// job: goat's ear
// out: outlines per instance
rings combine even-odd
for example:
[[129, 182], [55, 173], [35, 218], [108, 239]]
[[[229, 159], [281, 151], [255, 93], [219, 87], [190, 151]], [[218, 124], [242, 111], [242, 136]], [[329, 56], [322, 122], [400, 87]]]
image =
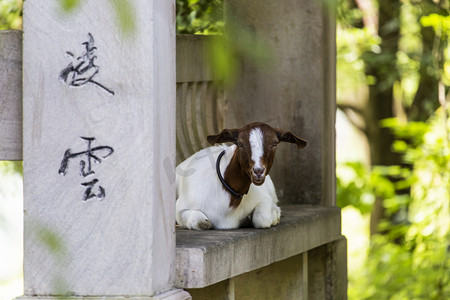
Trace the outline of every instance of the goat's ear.
[[220, 134], [207, 136], [207, 140], [209, 144], [213, 145], [217, 143], [234, 142], [236, 142], [238, 138], [239, 133], [240, 129], [225, 129], [218, 133]]
[[289, 131], [287, 131], [280, 129], [275, 129], [277, 136], [279, 140], [280, 141], [292, 143], [294, 143], [297, 145], [298, 149], [302, 149], [302, 148], [306, 147], [307, 143], [306, 141], [296, 136], [296, 135]]

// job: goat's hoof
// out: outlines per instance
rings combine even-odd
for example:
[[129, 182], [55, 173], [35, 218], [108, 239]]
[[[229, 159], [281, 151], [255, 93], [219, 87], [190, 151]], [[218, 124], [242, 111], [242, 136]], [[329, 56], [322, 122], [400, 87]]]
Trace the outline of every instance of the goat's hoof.
[[199, 221], [197, 225], [198, 229], [203, 230], [207, 230], [211, 229], [212, 225], [210, 221], [207, 219], [203, 220], [205, 221]]

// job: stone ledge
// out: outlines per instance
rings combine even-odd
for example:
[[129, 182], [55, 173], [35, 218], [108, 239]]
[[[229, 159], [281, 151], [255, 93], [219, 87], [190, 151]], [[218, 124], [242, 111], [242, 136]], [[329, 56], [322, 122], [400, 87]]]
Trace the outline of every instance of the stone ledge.
[[269, 229], [244, 228], [236, 230], [225, 230], [195, 231], [178, 229], [176, 233], [176, 273], [175, 286], [179, 288], [202, 288], [221, 281], [268, 265], [301, 253], [341, 238], [341, 219], [340, 208], [336, 207], [311, 206], [307, 205], [291, 205], [282, 207], [282, 218], [280, 224]]
[[67, 296], [63, 295], [59, 296], [21, 296], [14, 299], [15, 300], [191, 300], [192, 298], [189, 293], [183, 290], [179, 289], [174, 289], [176, 290], [171, 290], [158, 295], [152, 296]]

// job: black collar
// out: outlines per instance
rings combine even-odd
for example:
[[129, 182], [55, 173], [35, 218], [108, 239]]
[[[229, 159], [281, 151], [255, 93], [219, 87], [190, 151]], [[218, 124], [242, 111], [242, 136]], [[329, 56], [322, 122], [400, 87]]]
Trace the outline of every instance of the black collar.
[[223, 150], [219, 155], [216, 162], [216, 169], [219, 179], [225, 188], [235, 197], [239, 199], [240, 199], [246, 194], [248, 193], [248, 189], [245, 193], [245, 194], [241, 194], [232, 189], [225, 181], [223, 177], [220, 172], [220, 161], [224, 154], [225, 154], [226, 150]]

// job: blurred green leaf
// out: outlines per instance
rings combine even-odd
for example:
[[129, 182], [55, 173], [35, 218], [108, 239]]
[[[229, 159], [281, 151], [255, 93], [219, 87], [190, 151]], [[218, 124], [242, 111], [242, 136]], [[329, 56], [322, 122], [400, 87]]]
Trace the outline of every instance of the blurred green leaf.
[[17, 30], [22, 29], [22, 0], [0, 0], [0, 30], [6, 30], [15, 29]]
[[224, 25], [223, 18], [223, 0], [176, 0], [176, 15], [177, 33], [182, 34], [222, 34]]
[[420, 20], [421, 25], [425, 27], [431, 27], [435, 30], [434, 31], [439, 33], [448, 35], [448, 33], [450, 29], [450, 16], [441, 15], [436, 13], [429, 14], [431, 15], [421, 17]]
[[[132, 4], [131, 5], [129, 0], [110, 0], [110, 2], [113, 7], [116, 14], [116, 19], [118, 23], [120, 30], [126, 34], [132, 34], [135, 30], [135, 19], [134, 8]], [[82, 1], [78, 0], [59, 0], [60, 5], [64, 12], [70, 13], [82, 5]]]
[[116, 18], [122, 31], [127, 34], [131, 34], [135, 31], [136, 27], [135, 22], [135, 17], [134, 8], [130, 3], [128, 0], [111, 0], [115, 9], [116, 14]]
[[22, 175], [23, 175], [23, 165], [22, 161], [0, 161], [0, 171], [8, 174], [15, 173]]
[[69, 12], [73, 10], [79, 6], [80, 2], [80, 0], [60, 0], [60, 4], [64, 11]]
[[38, 231], [38, 236], [40, 241], [51, 253], [57, 257], [61, 255], [66, 251], [62, 238], [54, 231], [50, 229], [43, 227], [41, 227]]

